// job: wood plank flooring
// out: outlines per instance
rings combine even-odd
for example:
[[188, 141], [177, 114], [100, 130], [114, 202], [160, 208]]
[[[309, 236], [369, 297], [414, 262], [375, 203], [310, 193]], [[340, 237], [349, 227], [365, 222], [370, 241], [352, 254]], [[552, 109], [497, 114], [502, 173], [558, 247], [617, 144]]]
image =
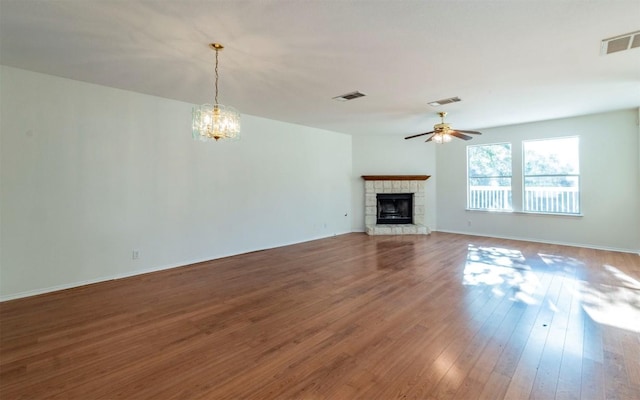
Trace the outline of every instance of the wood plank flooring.
[[209, 262], [12, 301], [0, 303], [0, 399], [534, 399], [640, 399], [640, 255], [441, 233], [425, 236], [370, 236], [356, 233], [217, 260]]

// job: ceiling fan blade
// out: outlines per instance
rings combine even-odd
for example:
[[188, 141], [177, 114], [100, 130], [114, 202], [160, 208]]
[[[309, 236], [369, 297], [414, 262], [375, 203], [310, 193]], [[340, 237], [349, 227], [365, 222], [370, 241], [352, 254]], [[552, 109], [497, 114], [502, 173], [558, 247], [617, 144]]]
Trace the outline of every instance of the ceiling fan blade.
[[460, 133], [460, 131], [453, 131], [453, 130], [449, 132], [450, 135], [464, 140], [471, 140], [472, 138], [473, 137]]
[[406, 137], [405, 138], [405, 139], [409, 139], [417, 137], [426, 135], [434, 133], [433, 131], [429, 132], [428, 132], [414, 135]]
[[429, 137], [425, 142], [427, 142], [432, 141], [433, 137], [433, 136]]
[[458, 129], [455, 131], [469, 134], [475, 134], [480, 135], [483, 133], [476, 131], [464, 130], [460, 130]]

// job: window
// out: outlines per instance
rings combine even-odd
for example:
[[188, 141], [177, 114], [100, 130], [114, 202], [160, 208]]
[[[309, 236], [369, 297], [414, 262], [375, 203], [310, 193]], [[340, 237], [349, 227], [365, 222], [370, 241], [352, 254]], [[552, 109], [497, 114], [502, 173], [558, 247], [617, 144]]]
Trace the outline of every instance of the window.
[[566, 137], [550, 139], [523, 141], [523, 210], [529, 212], [571, 214], [580, 214], [579, 137]]
[[467, 208], [481, 210], [512, 210], [512, 168], [511, 143], [498, 143], [500, 144], [476, 145], [467, 147], [468, 187]]

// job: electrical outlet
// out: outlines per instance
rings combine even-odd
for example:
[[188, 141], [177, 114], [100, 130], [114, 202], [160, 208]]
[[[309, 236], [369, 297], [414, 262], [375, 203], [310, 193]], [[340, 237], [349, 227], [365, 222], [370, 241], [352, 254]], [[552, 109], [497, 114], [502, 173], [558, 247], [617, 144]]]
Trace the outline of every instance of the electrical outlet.
[[471, 226], [472, 225], [472, 221], [470, 220], [468, 220], [467, 223], [468, 226]]
[[139, 259], [140, 258], [140, 254], [139, 250], [135, 249], [133, 250], [132, 251], [132, 259], [135, 260]]

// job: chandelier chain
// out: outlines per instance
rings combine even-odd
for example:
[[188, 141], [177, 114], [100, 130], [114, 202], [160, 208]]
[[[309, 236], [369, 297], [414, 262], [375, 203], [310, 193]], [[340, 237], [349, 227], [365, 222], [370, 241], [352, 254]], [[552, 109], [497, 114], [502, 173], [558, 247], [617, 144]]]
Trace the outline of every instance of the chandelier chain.
[[218, 76], [219, 78], [218, 71], [218, 55], [219, 51], [216, 47], [215, 51], [216, 55], [215, 62], [215, 103], [217, 106], [218, 102]]

